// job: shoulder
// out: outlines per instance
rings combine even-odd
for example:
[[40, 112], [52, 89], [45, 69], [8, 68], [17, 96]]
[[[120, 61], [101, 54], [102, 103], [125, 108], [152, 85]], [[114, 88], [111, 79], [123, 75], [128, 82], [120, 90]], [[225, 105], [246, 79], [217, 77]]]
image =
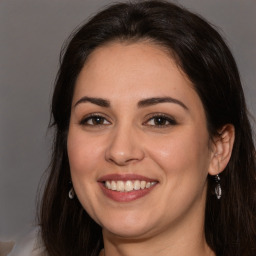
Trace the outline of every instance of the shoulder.
[[31, 232], [21, 239], [15, 243], [15, 245], [13, 249], [8, 255], [9, 256], [48, 256], [40, 235], [40, 230], [37, 228], [31, 231]]

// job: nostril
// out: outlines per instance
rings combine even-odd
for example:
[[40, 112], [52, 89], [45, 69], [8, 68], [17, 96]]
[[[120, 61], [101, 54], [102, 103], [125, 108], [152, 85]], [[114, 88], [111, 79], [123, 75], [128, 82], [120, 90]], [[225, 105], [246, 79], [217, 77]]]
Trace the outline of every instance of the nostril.
[[106, 161], [113, 163], [119, 166], [123, 166], [140, 161], [144, 158], [144, 154], [142, 150], [138, 149], [131, 150], [127, 149], [127, 151], [116, 151], [112, 150], [106, 151], [106, 153], [105, 157]]

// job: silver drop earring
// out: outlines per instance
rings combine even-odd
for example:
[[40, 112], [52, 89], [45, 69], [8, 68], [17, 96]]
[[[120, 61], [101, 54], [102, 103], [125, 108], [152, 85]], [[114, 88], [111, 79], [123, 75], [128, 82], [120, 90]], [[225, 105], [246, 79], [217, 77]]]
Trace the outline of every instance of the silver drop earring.
[[216, 175], [215, 178], [215, 180], [217, 184], [215, 188], [215, 194], [218, 200], [219, 199], [220, 199], [222, 195], [222, 192], [220, 183], [220, 179], [219, 175]]
[[70, 199], [73, 199], [75, 195], [75, 190], [74, 192], [73, 186], [69, 191], [68, 195]]

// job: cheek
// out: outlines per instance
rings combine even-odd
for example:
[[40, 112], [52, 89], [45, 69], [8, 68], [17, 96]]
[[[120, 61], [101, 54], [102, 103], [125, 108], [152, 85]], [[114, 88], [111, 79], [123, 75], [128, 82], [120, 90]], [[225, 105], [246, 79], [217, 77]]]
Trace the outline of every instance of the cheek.
[[77, 175], [82, 176], [86, 176], [90, 174], [93, 170], [93, 166], [97, 165], [96, 164], [99, 159], [99, 155], [101, 155], [101, 148], [95, 139], [94, 140], [89, 138], [88, 136], [84, 136], [83, 132], [78, 130], [79, 129], [71, 128], [70, 129], [68, 136], [67, 145], [70, 168], [72, 176]]
[[[209, 157], [209, 151], [207, 141], [207, 132], [205, 137], [202, 135], [201, 140], [198, 140], [198, 136], [195, 136], [195, 131], [192, 131], [180, 134], [176, 133], [167, 140], [160, 140], [159, 143], [155, 143], [156, 146], [150, 151], [151, 157], [163, 172], [162, 182], [165, 193], [162, 193], [163, 202], [173, 202], [170, 204], [164, 204], [164, 210], [167, 214], [168, 219], [168, 214], [172, 213], [174, 217], [179, 215], [187, 211], [195, 201], [205, 195], [206, 182], [208, 173]], [[174, 208], [178, 211], [173, 211]]]
[[99, 146], [94, 139], [93, 141], [87, 136], [85, 137], [83, 132], [75, 127], [71, 127], [69, 131], [67, 143], [67, 148], [69, 161], [72, 180], [76, 195], [78, 199], [83, 207], [91, 216], [95, 216], [93, 203], [97, 201], [95, 197], [95, 186], [97, 178], [97, 172], [99, 159], [99, 155], [101, 154]]
[[207, 131], [201, 131], [200, 136], [197, 130], [189, 129], [185, 132], [176, 132], [174, 136], [170, 136], [167, 138], [163, 138], [154, 143], [154, 147], [151, 147], [150, 151], [151, 157], [161, 168], [161, 169], [165, 170], [166, 175], [170, 175], [181, 176], [184, 174], [190, 175], [195, 174], [199, 172], [203, 172], [207, 173], [209, 161], [208, 135]]

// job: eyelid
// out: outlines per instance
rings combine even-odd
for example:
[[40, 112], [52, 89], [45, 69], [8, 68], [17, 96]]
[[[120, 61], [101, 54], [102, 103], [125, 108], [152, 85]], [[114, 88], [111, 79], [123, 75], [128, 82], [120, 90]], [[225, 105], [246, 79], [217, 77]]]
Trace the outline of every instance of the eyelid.
[[[164, 128], [170, 126], [177, 125], [177, 122], [174, 117], [169, 115], [169, 114], [162, 113], [156, 112], [158, 113], [152, 113], [146, 116], [146, 120], [142, 123], [143, 125], [148, 126], [155, 128]], [[89, 126], [103, 126], [110, 125], [112, 124], [111, 119], [111, 118], [102, 113], [96, 112], [95, 113], [91, 113], [84, 116], [83, 116], [79, 122], [80, 125]], [[153, 124], [148, 124], [151, 120], [158, 117], [161, 118], [162, 118], [168, 122], [168, 124], [162, 124], [156, 125], [158, 124], [152, 125]], [[109, 123], [105, 124], [90, 124], [87, 122], [91, 119], [96, 118], [98, 117], [104, 119], [104, 123], [106, 121]]]
[[[91, 113], [84, 116], [83, 116], [79, 122], [80, 125], [95, 126], [110, 125], [111, 123], [111, 121], [109, 121], [110, 118], [104, 114], [103, 113], [95, 112], [96, 113]], [[95, 118], [96, 118], [99, 117], [104, 119], [110, 124], [104, 124], [92, 125], [85, 123], [89, 120]]]
[[[158, 127], [162, 128], [170, 126], [177, 125], [177, 122], [174, 117], [171, 116], [164, 113], [153, 113], [147, 116], [147, 120], [144, 122], [143, 123], [144, 125], [153, 127], [160, 128]], [[168, 122], [169, 122], [169, 124], [161, 125], [147, 125], [147, 123], [151, 120], [155, 118], [158, 118], [156, 117], [160, 117], [164, 119]]]

